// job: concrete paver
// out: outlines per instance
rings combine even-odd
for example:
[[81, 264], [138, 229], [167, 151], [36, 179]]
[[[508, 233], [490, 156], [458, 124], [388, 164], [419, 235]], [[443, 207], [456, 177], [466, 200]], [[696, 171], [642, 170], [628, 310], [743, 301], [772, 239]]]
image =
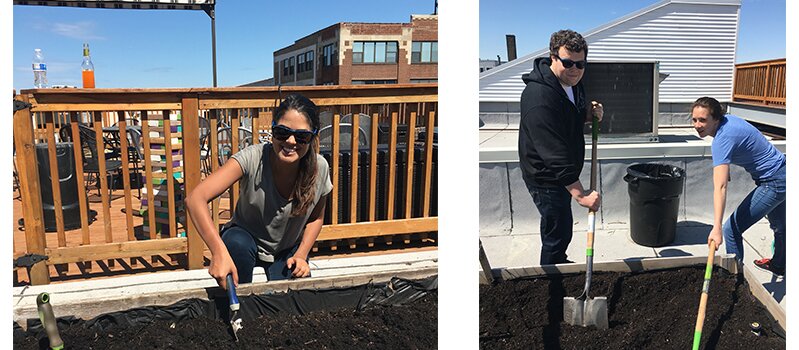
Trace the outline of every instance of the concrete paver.
[[[171, 293], [216, 287], [216, 282], [208, 273], [206, 268], [199, 270], [175, 271], [92, 280], [84, 280], [39, 286], [13, 287], [13, 306], [15, 310], [35, 308], [37, 295], [42, 292], [49, 292], [52, 302], [63, 305], [83, 302], [87, 300], [105, 300], [135, 298], [144, 294], [163, 293]], [[367, 256], [320, 259], [312, 259], [311, 264], [313, 277], [328, 277], [386, 272], [391, 271], [421, 269], [436, 267], [438, 260], [438, 251], [426, 251]], [[257, 267], [252, 283], [262, 283], [267, 281], [263, 269]]]

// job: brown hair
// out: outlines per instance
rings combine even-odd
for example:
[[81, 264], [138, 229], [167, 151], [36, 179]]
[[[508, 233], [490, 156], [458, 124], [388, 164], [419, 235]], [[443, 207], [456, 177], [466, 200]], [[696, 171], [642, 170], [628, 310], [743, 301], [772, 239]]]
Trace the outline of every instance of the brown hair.
[[587, 59], [588, 51], [588, 46], [582, 35], [572, 30], [566, 29], [555, 32], [551, 35], [550, 44], [550, 55], [559, 56], [558, 51], [560, 47], [564, 47], [568, 50], [576, 53], [584, 51]]
[[724, 113], [721, 106], [720, 102], [715, 99], [711, 97], [701, 97], [694, 102], [691, 107], [690, 112], [691, 112], [697, 107], [701, 107], [705, 108], [709, 110], [712, 118], [715, 120], [719, 120], [723, 117]]
[[[290, 215], [294, 217], [304, 215], [313, 203], [315, 194], [315, 186], [317, 174], [317, 155], [319, 152], [319, 144], [318, 137], [314, 137], [311, 141], [309, 151], [300, 159], [298, 174], [291, 192], [292, 204], [292, 210]], [[294, 110], [306, 117], [311, 127], [315, 132], [319, 130], [320, 123], [318, 111], [318, 107], [309, 99], [299, 94], [292, 94], [287, 96], [273, 112], [273, 117], [274, 123], [277, 123], [284, 114], [290, 110]]]

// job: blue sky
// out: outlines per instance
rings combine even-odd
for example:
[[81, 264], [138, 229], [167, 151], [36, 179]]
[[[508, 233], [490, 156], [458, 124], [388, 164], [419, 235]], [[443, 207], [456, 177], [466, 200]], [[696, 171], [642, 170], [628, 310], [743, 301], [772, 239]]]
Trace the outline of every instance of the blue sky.
[[[98, 88], [197, 87], [212, 86], [211, 26], [209, 17], [202, 10], [119, 10], [15, 5], [13, 9], [13, 88], [19, 90], [33, 87], [31, 64], [34, 48], [42, 48], [48, 67], [48, 79], [51, 84], [80, 86], [80, 68], [83, 42], [89, 42]], [[338, 22], [409, 22], [411, 14], [431, 14], [434, 10], [434, 0], [371, 1], [320, 1], [282, 2], [255, 0], [217, 0], [216, 11], [217, 65], [218, 87], [235, 86], [272, 77], [272, 51], [291, 45], [297, 39]]]
[[[661, 0], [623, 0], [607, 1], [585, 0], [555, 1], [494, 0], [480, 2], [480, 59], [495, 59], [499, 54], [503, 61], [507, 61], [507, 50], [505, 44], [505, 34], [516, 34], [517, 56], [521, 57], [547, 47], [551, 33], [564, 28], [569, 28], [581, 33], [589, 31], [616, 19], [660, 1]], [[782, 0], [742, 0], [740, 16], [736, 63], [781, 58], [786, 57], [785, 45], [786, 41], [786, 3]]]

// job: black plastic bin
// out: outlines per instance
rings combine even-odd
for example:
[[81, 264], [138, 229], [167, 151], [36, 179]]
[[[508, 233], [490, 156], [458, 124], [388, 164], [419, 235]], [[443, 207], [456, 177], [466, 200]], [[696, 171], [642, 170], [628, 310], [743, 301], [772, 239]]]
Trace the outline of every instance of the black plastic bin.
[[663, 164], [636, 164], [628, 167], [624, 179], [628, 184], [628, 191], [630, 199], [630, 234], [633, 241], [638, 244], [650, 247], [658, 247], [672, 243], [675, 237], [680, 195], [683, 190], [685, 175], [684, 169], [674, 166]]
[[[81, 219], [77, 184], [78, 178], [75, 167], [73, 145], [72, 141], [56, 143], [56, 157], [58, 180], [60, 187], [64, 226], [65, 230], [78, 229], [81, 225]], [[36, 144], [36, 155], [42, 202], [44, 225], [46, 232], [52, 232], [57, 230], [56, 226], [54, 200], [50, 174], [50, 167], [47, 143]]]

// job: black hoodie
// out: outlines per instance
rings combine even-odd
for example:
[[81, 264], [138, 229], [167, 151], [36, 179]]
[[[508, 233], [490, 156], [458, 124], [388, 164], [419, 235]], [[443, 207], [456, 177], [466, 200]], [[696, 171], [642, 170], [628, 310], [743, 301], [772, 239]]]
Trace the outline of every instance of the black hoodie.
[[585, 154], [585, 143], [583, 133], [585, 117], [585, 93], [581, 82], [572, 87], [575, 100], [574, 105], [569, 99], [560, 82], [550, 69], [551, 60], [548, 56], [534, 60], [534, 70], [521, 76], [526, 85], [521, 97], [521, 114], [518, 149], [523, 178], [528, 185], [547, 186], [567, 186], [578, 180], [583, 166]]

